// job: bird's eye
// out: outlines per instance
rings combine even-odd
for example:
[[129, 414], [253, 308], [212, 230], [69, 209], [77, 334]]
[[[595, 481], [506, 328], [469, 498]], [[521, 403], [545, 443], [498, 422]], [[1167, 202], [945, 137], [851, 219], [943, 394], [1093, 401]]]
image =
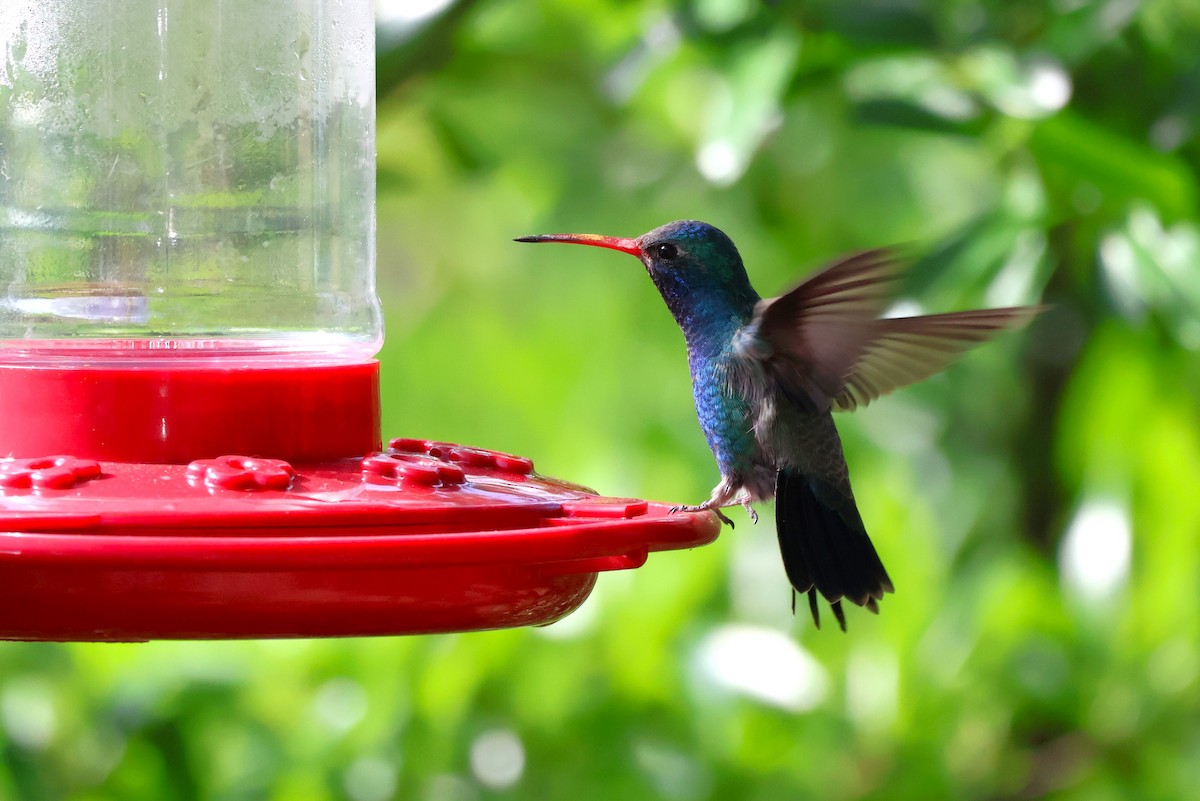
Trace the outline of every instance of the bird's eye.
[[654, 254], [657, 259], [666, 260], [671, 260], [677, 257], [678, 253], [678, 249], [675, 245], [668, 243], [660, 243], [654, 247]]

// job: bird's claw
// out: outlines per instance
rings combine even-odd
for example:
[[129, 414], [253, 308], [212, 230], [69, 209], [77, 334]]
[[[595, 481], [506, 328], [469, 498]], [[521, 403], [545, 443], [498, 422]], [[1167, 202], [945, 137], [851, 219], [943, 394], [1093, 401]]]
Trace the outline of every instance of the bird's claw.
[[[669, 513], [703, 511], [711, 511], [723, 524], [728, 525], [731, 529], [735, 529], [735, 525], [733, 521], [721, 511], [721, 508], [710, 502], [706, 502], [698, 505], [680, 505], [671, 508]], [[758, 514], [753, 508], [749, 499], [741, 501], [753, 525], [757, 523], [759, 518]]]
[[673, 507], [668, 511], [670, 513], [704, 511], [710, 511], [724, 524], [728, 525], [731, 529], [735, 529], [735, 524], [717, 507], [704, 503], [697, 505], [682, 505]]

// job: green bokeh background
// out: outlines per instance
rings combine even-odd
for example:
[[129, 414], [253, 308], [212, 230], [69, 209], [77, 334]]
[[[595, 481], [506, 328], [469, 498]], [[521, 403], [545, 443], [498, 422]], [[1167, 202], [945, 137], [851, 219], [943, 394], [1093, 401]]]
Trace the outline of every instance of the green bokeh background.
[[510, 244], [516, 234], [577, 230], [632, 236], [673, 218], [705, 218], [733, 236], [761, 293], [772, 295], [838, 252], [903, 242], [918, 255], [903, 293], [930, 311], [1044, 300], [1055, 307], [1027, 329], [976, 351], [943, 375], [838, 419], [864, 517], [897, 587], [877, 618], [852, 609], [848, 635], [792, 617], [769, 514], [698, 551], [655, 555], [638, 571], [604, 575], [582, 611], [547, 629], [372, 640], [117, 645], [11, 644], [0, 646], [0, 799], [482, 800], [487, 799], [1192, 799], [1200, 786], [1200, 219], [1197, 203], [1200, 102], [1200, 6], [1190, 0], [755, 3], [750, 0], [628, 3], [564, 0], [461, 0], [414, 24], [380, 31], [378, 284], [389, 327], [383, 355], [385, 434], [454, 440], [532, 456], [542, 471], [616, 494], [695, 503], [718, 478], [693, 415], [681, 337], [636, 262], [613, 252]]

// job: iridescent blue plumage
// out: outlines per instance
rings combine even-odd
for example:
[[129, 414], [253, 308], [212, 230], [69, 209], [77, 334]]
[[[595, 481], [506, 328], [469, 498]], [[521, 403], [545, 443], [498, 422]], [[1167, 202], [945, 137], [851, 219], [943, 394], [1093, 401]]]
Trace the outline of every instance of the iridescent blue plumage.
[[754, 452], [753, 411], [746, 399], [728, 390], [722, 365], [723, 357], [710, 358], [689, 349], [689, 364], [693, 386], [693, 395], [698, 418], [708, 444], [714, 455], [723, 476], [750, 470], [749, 456]]
[[720, 230], [699, 221], [676, 221], [633, 239], [574, 234], [523, 237], [518, 241], [556, 241], [607, 247], [639, 257], [685, 336], [697, 416], [721, 472], [721, 480], [705, 503], [688, 509], [709, 509], [732, 526], [720, 509], [740, 502], [757, 521], [750, 503], [776, 497], [776, 526], [785, 569], [795, 591], [808, 594], [814, 620], [818, 621], [816, 592], [827, 599], [844, 630], [843, 598], [877, 612], [877, 602], [893, 587], [858, 514], [831, 410], [851, 408], [938, 371], [961, 350], [1031, 316], [1031, 309], [1000, 309], [885, 320], [879, 317], [895, 264], [885, 251], [868, 251], [837, 262], [779, 298], [762, 301], [749, 282], [741, 257], [732, 241]]
[[688, 253], [689, 263], [686, 269], [662, 270], [650, 269], [650, 275], [685, 336], [696, 411], [702, 429], [723, 475], [738, 474], [750, 470], [750, 458], [756, 449], [753, 428], [753, 412], [747, 399], [731, 390], [728, 379], [734, 338], [749, 322], [760, 299], [750, 283], [735, 245], [719, 230], [698, 221], [682, 221], [657, 229], [646, 237], [670, 243]]

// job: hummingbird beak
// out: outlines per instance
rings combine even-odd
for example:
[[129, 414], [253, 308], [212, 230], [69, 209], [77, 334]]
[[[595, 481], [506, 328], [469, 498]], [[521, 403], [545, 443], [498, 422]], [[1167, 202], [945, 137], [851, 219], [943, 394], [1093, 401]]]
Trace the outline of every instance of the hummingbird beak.
[[616, 250], [640, 257], [642, 252], [637, 240], [633, 239], [590, 234], [549, 234], [519, 237], [513, 240], [519, 242], [560, 242], [594, 246]]

